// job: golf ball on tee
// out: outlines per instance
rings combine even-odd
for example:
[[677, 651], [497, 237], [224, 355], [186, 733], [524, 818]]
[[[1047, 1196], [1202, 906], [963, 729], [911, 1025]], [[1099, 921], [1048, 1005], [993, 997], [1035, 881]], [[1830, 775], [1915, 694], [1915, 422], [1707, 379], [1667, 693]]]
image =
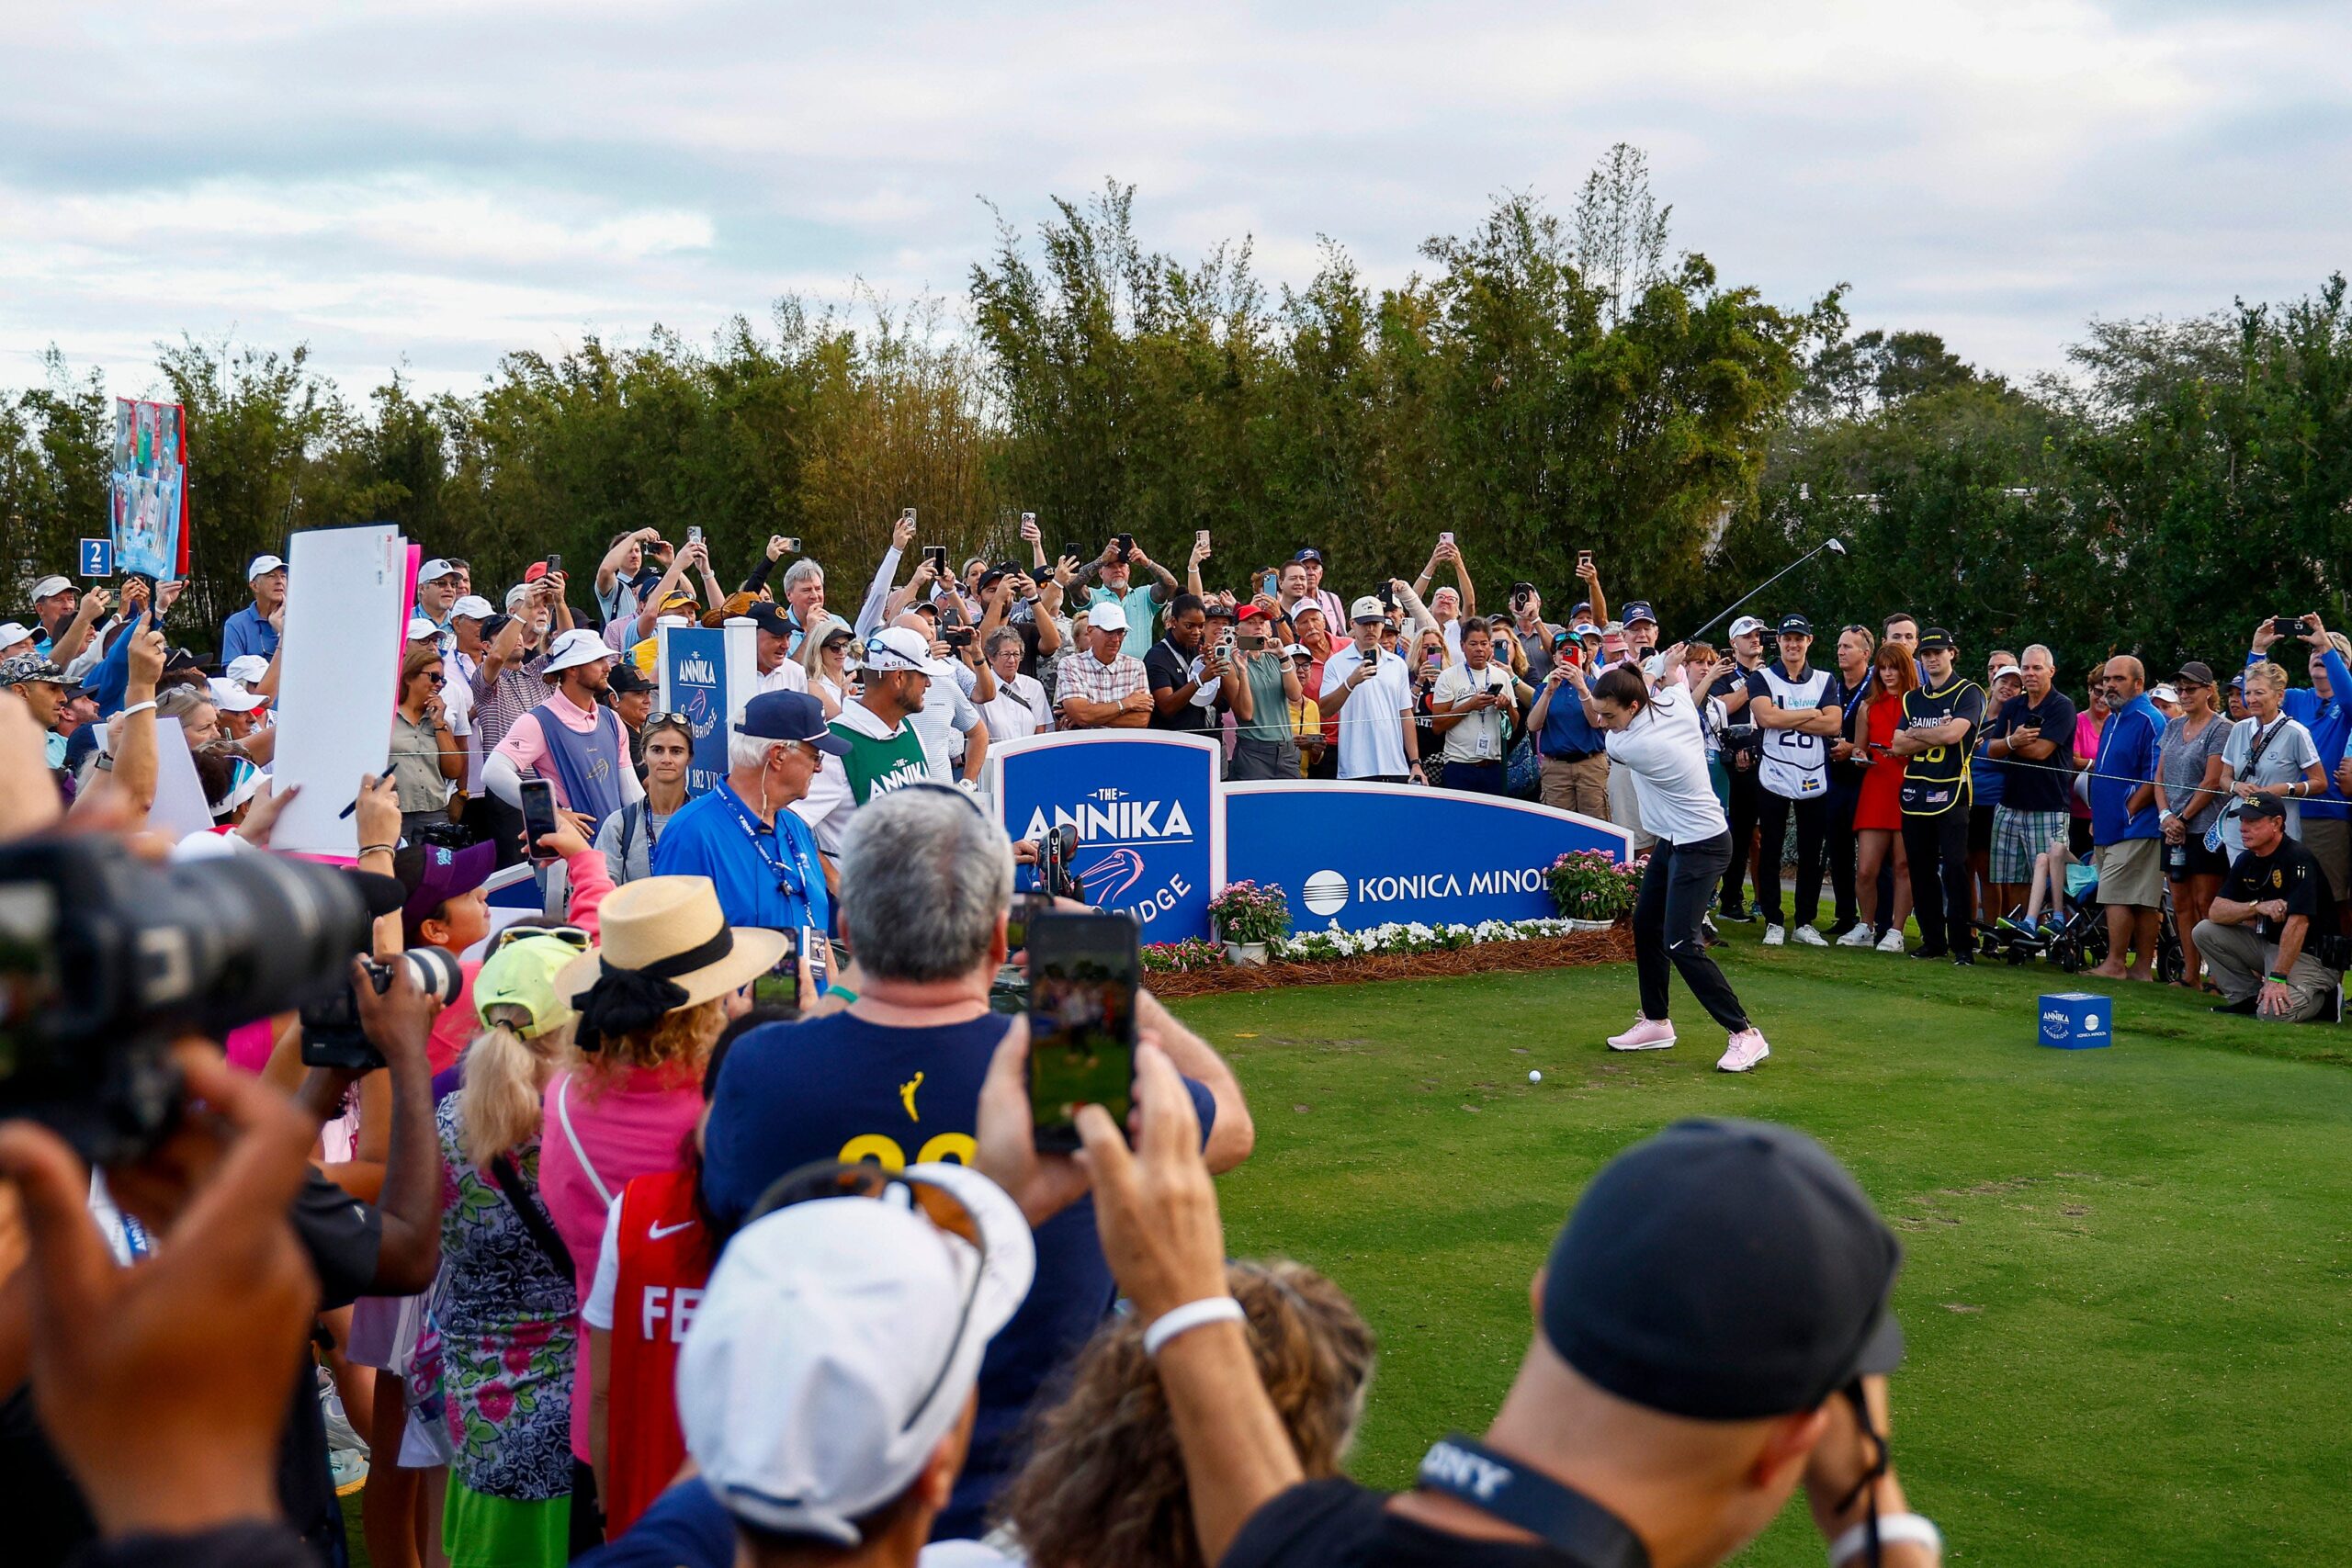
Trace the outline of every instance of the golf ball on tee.
[[1533, 1083], [1540, 1083], [1543, 1076], [1540, 1070], [1532, 1070], [1528, 1074], [1529, 1082]]

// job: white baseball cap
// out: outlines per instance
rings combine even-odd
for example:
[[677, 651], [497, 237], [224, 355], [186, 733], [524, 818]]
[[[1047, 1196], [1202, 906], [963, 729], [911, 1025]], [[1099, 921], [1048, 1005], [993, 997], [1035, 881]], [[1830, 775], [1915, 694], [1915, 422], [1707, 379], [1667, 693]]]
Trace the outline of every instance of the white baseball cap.
[[34, 585], [30, 596], [32, 600], [37, 601], [69, 590], [74, 586], [66, 576], [53, 574], [42, 579]]
[[1313, 658], [1313, 651], [1304, 644], [1293, 643], [1283, 646], [1283, 652], [1284, 656], [1290, 658]]
[[230, 661], [224, 671], [225, 679], [248, 687], [266, 675], [269, 661], [266, 657], [255, 654], [242, 655]]
[[932, 657], [929, 644], [921, 635], [907, 627], [888, 626], [875, 632], [866, 638], [865, 668], [876, 671], [911, 671], [928, 675], [936, 674], [937, 665]]
[[18, 643], [33, 639], [37, 635], [35, 630], [19, 622], [10, 621], [6, 623], [0, 623], [0, 649], [6, 649]]
[[1105, 600], [1091, 605], [1089, 610], [1089, 627], [1096, 631], [1116, 631], [1124, 634], [1130, 629], [1128, 620], [1123, 605], [1115, 600]]
[[518, 583], [508, 589], [504, 601], [506, 610], [511, 611], [531, 592], [532, 587], [531, 583]]
[[405, 640], [412, 642], [433, 639], [437, 639], [441, 634], [441, 628], [429, 619], [420, 616], [413, 616], [406, 625]]
[[285, 569], [286, 563], [283, 558], [274, 554], [263, 554], [254, 558], [249, 565], [246, 577], [249, 582], [264, 575]]
[[1745, 615], [1734, 620], [1729, 630], [1729, 637], [1736, 637], [1752, 632], [1760, 633], [1770, 629], [1763, 620], [1751, 615]]
[[435, 558], [422, 562], [416, 581], [420, 583], [430, 582], [456, 573], [458, 570], [451, 562], [442, 558]]
[[209, 698], [217, 708], [226, 711], [239, 713], [250, 712], [263, 705], [268, 699], [251, 694], [241, 683], [222, 678], [214, 678], [208, 682]]
[[[2166, 682], [2158, 685], [2150, 692], [2151, 700], [2154, 702], [2170, 702], [2177, 703], [2180, 700], [2177, 690], [2172, 683]], [[2007, 669], [2002, 673], [2010, 672]]]
[[909, 1187], [895, 1183], [876, 1197], [832, 1197], [789, 1204], [749, 1224], [728, 1244], [695, 1312], [676, 1366], [677, 1412], [685, 1445], [712, 1492], [730, 1513], [761, 1529], [850, 1548], [862, 1543], [855, 1520], [904, 1494], [963, 1414], [989, 1341], [1015, 1314], [1035, 1279], [1035, 1247], [1029, 1228], [1013, 1201], [976, 1170], [942, 1161], [908, 1167], [906, 1179], [944, 1190], [975, 1221], [979, 1246], [940, 1228], [914, 1208]]
[[597, 632], [582, 627], [577, 627], [559, 635], [552, 645], [548, 663], [543, 667], [542, 675], [549, 675], [572, 668], [592, 664], [601, 660], [616, 660], [620, 655], [605, 642]]
[[2006, 676], [2015, 675], [2021, 679], [2023, 672], [2020, 667], [2014, 663], [2007, 663], [1993, 671], [1990, 679], [1996, 681]]
[[457, 599], [450, 611], [452, 619], [461, 616], [486, 620], [495, 614], [494, 608], [486, 598], [471, 593]]
[[1386, 620], [1386, 611], [1377, 597], [1369, 595], [1355, 599], [1351, 609], [1351, 623], [1371, 620]]

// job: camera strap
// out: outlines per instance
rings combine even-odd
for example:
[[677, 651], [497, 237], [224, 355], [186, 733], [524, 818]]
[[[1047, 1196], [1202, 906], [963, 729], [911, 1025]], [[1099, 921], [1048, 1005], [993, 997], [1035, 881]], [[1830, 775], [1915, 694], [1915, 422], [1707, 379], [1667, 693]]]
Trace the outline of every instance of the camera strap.
[[1501, 1455], [1468, 1438], [1456, 1433], [1435, 1444], [1420, 1462], [1416, 1489], [1446, 1495], [1535, 1535], [1587, 1568], [1649, 1568], [1650, 1558], [1641, 1538], [1611, 1512], [1585, 1495]]
[[573, 1258], [544, 1210], [524, 1182], [509, 1154], [499, 1154], [490, 1163], [489, 1169], [493, 1179], [516, 1213], [544, 1258], [560, 1277], [568, 1281], [577, 1280]]

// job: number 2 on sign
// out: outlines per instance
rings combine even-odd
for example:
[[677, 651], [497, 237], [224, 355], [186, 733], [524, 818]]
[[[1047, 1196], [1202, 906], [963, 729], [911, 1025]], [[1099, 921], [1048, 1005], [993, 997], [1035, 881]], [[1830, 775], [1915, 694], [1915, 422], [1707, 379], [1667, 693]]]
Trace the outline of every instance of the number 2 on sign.
[[[836, 1159], [844, 1166], [870, 1160], [889, 1172], [904, 1169], [908, 1162], [900, 1144], [886, 1134], [872, 1134], [856, 1136], [843, 1145]], [[970, 1134], [949, 1132], [936, 1134], [922, 1145], [915, 1163], [947, 1161], [970, 1166], [977, 1154], [977, 1141]]]

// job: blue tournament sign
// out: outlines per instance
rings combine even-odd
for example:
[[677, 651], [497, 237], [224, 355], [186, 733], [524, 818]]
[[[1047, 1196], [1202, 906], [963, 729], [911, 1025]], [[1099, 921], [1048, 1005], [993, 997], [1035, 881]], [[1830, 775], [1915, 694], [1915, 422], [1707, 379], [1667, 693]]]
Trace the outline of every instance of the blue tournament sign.
[[111, 538], [84, 538], [79, 541], [80, 552], [80, 575], [86, 579], [109, 578], [114, 575], [114, 544]]
[[1627, 831], [1589, 817], [1509, 798], [1405, 785], [1309, 781], [1227, 784], [1221, 793], [1226, 865], [1230, 877], [1281, 886], [1290, 903], [1294, 930], [1364, 929], [1391, 922], [1460, 923], [1555, 918], [1548, 886], [1548, 868], [1561, 853], [1598, 849], [1623, 862], [1631, 856]]
[[1223, 761], [1222, 747], [1204, 738], [1138, 729], [1045, 733], [991, 747], [985, 762], [999, 818], [1012, 838], [1035, 840], [1057, 826], [1073, 826], [1080, 844], [1072, 863], [1091, 904], [1136, 914], [1146, 944], [1209, 935], [1206, 905], [1224, 875], [1216, 801]]
[[728, 747], [732, 723], [755, 690], [751, 674], [755, 669], [756, 652], [750, 621], [731, 622], [722, 628], [703, 628], [664, 621], [658, 628], [657, 667], [660, 712], [684, 713], [695, 736], [687, 783], [689, 794], [699, 794], [716, 786], [728, 772]]

